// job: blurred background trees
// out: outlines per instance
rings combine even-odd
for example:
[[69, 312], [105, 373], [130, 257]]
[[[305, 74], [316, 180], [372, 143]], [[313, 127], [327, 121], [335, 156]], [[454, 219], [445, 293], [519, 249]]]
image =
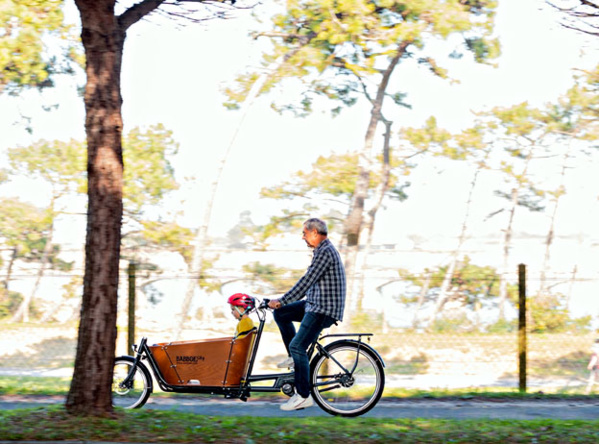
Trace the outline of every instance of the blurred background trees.
[[61, 74], [72, 74], [77, 63], [81, 63], [82, 59], [79, 49], [76, 27], [65, 22], [62, 6], [64, 0], [44, 0], [33, 2], [22, 2], [11, 0], [1, 0], [0, 21], [3, 31], [0, 41], [0, 93], [18, 95], [28, 88], [46, 88], [54, 86], [54, 77]]
[[[336, 243], [345, 254], [351, 288], [348, 318], [360, 322], [371, 319], [390, 328], [395, 326], [384, 306], [373, 309], [368, 300], [380, 289], [381, 301], [411, 308], [413, 317], [401, 327], [427, 331], [498, 332], [513, 329], [514, 291], [510, 268], [514, 261], [515, 234], [521, 221], [533, 214], [546, 216], [534, 230], [544, 251], [538, 262], [539, 280], [532, 296], [530, 316], [534, 332], [580, 331], [589, 328], [589, 319], [575, 319], [568, 306], [578, 269], [574, 257], [569, 277], [551, 278], [559, 216], [569, 192], [567, 177], [573, 165], [579, 165], [596, 153], [599, 68], [578, 71], [571, 88], [545, 107], [524, 102], [475, 111], [470, 127], [461, 130], [443, 128], [435, 114], [413, 129], [404, 123], [398, 110], [410, 110], [410, 92], [402, 75], [416, 64], [423, 75], [449, 82], [456, 82], [447, 66], [455, 63], [490, 64], [501, 54], [495, 33], [496, 2], [378, 1], [292, 1], [254, 36], [265, 42], [262, 68], [247, 68], [227, 90], [227, 105], [233, 109], [252, 99], [270, 101], [275, 110], [304, 117], [324, 109], [339, 117], [351, 107], [360, 109], [363, 140], [357, 149], [315, 156], [309, 168], [295, 170], [286, 180], [263, 187], [261, 196], [271, 204], [268, 222], [255, 225], [247, 215], [225, 240], [203, 236], [201, 223], [188, 223], [169, 200], [180, 188], [173, 161], [178, 151], [177, 135], [161, 124], [123, 132], [121, 119], [120, 64], [127, 29], [152, 11], [174, 17], [207, 9], [199, 2], [191, 6], [161, 2], [103, 2], [105, 15], [97, 15], [98, 2], [76, 1], [81, 14], [87, 62], [87, 141], [41, 140], [8, 150], [8, 164], [0, 173], [0, 181], [36, 180], [47, 199], [39, 208], [18, 199], [3, 198], [0, 226], [2, 280], [0, 317], [20, 323], [38, 319], [50, 323], [60, 307], [80, 296], [84, 275], [56, 239], [56, 226], [66, 218], [88, 216], [87, 260], [99, 259], [86, 265], [87, 287], [82, 313], [99, 320], [87, 311], [102, 308], [87, 304], [93, 292], [100, 304], [109, 303], [110, 318], [101, 329], [113, 334], [121, 262], [136, 262], [140, 275], [138, 286], [150, 300], [166, 302], [158, 283], [177, 274], [188, 282], [191, 289], [203, 288], [200, 297], [227, 292], [238, 281], [259, 294], [282, 294], [302, 272], [302, 265], [280, 263], [271, 256], [283, 238], [300, 245], [298, 229], [306, 218], [315, 214], [328, 220]], [[0, 93], [18, 95], [30, 88], [49, 88], [58, 77], [74, 75], [83, 58], [75, 27], [64, 22], [63, 1], [18, 2], [3, 0], [0, 16], [5, 32], [0, 39]], [[412, 217], [402, 207], [408, 198], [424, 206], [436, 206], [410, 187], [414, 173], [437, 162], [447, 168], [468, 165], [465, 192], [452, 197], [451, 209], [430, 208], [436, 224], [443, 227], [448, 211], [459, 213], [460, 227], [443, 259], [409, 265], [410, 270], [394, 270], [391, 278], [372, 253], [388, 248], [376, 239], [387, 209], [399, 209], [400, 219]], [[501, 258], [491, 265], [471, 256], [466, 245], [481, 223], [500, 222]], [[566, 25], [594, 35], [595, 5], [584, 2], [563, 12], [578, 22]], [[40, 286], [52, 271], [73, 275], [58, 298], [48, 305], [40, 293]], [[22, 294], [14, 290], [16, 266], [32, 274], [32, 288]], [[181, 304], [181, 330], [198, 319], [188, 305]], [[194, 16], [196, 21], [226, 15], [221, 3], [214, 12]], [[483, 222], [473, 213], [489, 201], [493, 204]], [[101, 33], [108, 29], [114, 39], [107, 49]], [[97, 295], [93, 289], [110, 288], [110, 294]], [[239, 250], [257, 254], [239, 259]], [[419, 240], [413, 237], [413, 253], [419, 250]], [[90, 192], [87, 208], [82, 196]], [[172, 263], [185, 265], [173, 272]]]
[[[328, 107], [334, 116], [359, 103], [365, 104], [363, 147], [357, 151], [318, 157], [309, 171], [298, 171], [284, 183], [262, 189], [262, 197], [282, 204], [268, 224], [243, 227], [239, 235], [266, 252], [273, 240], [295, 230], [308, 215], [317, 213], [328, 219], [339, 238], [335, 240], [346, 253], [352, 281], [351, 310], [361, 310], [365, 294], [364, 279], [369, 269], [368, 260], [378, 211], [408, 199], [411, 172], [421, 164], [440, 157], [473, 164], [471, 186], [463, 198], [465, 210], [459, 236], [447, 262], [440, 267], [444, 272], [436, 302], [438, 312], [446, 304], [473, 222], [469, 209], [475, 205], [479, 176], [494, 173], [506, 181], [495, 193], [505, 199], [505, 205], [496, 207], [488, 218], [505, 217], [502, 267], [499, 271], [498, 321], [506, 317], [503, 306], [510, 300], [507, 278], [515, 222], [521, 209], [548, 214], [539, 295], [552, 295], [551, 284], [547, 279], [560, 204], [567, 192], [563, 180], [571, 162], [589, 154], [596, 135], [597, 72], [581, 72], [570, 90], [546, 108], [535, 108], [526, 103], [479, 112], [471, 128], [453, 133], [438, 126], [434, 116], [421, 128], [401, 128], [389, 118], [397, 105], [408, 109], [410, 105], [397, 75], [403, 65], [413, 61], [438, 78], [453, 81], [439, 54], [448, 53], [454, 60], [468, 55], [471, 60], [485, 64], [499, 55], [499, 45], [493, 35], [495, 5], [490, 2], [451, 4], [397, 2], [390, 4], [337, 5], [334, 10], [318, 2], [296, 2], [272, 19], [271, 30], [255, 34], [273, 45], [263, 56], [268, 69], [248, 72], [226, 91], [232, 108], [246, 101], [251, 88], [260, 82], [259, 92], [265, 94], [295, 83], [299, 100], [289, 103], [273, 100], [273, 108], [305, 116], [318, 107]], [[194, 282], [211, 292], [218, 292], [223, 283], [211, 271], [219, 256], [207, 258], [199, 271], [192, 268], [192, 241], [199, 229], [178, 225], [176, 212], [161, 213], [164, 197], [178, 189], [170, 160], [178, 150], [172, 133], [159, 124], [144, 132], [137, 127], [122, 138], [131, 156], [125, 159], [124, 210], [121, 259], [135, 262], [145, 277], [138, 286], [159, 299], [160, 291], [154, 286], [163, 270], [151, 257], [164, 251], [181, 256]], [[10, 13], [1, 17], [11, 30], [1, 41], [14, 54], [3, 70], [4, 92], [15, 94], [30, 86], [49, 87], [53, 75], [72, 74], [81, 58], [72, 26], [65, 23], [60, 3], [48, 1], [29, 8], [7, 1]], [[62, 215], [82, 211], [74, 208], [68, 198], [85, 192], [84, 142], [42, 141], [10, 151], [10, 171], [3, 171], [4, 177], [26, 176], [44, 181], [51, 191], [42, 251], [38, 256], [34, 289], [9, 310], [13, 320], [27, 320], [40, 282], [59, 254], [53, 245], [54, 221]], [[274, 285], [273, 276], [285, 274], [282, 267], [252, 261], [243, 268], [264, 283], [256, 288], [283, 290], [284, 285]], [[549, 184], [538, 180], [537, 169], [542, 169], [547, 155], [561, 155], [560, 169], [553, 175], [559, 180]], [[593, 17], [588, 11], [581, 15], [573, 9], [566, 12], [591, 24]], [[23, 41], [31, 42], [28, 53], [15, 56]], [[19, 256], [10, 261], [3, 258], [5, 269], [12, 270]], [[59, 43], [50, 51], [43, 47], [48, 38]], [[46, 306], [44, 318], [55, 309]], [[5, 290], [12, 280], [8, 271]], [[3, 238], [10, 239], [8, 227]], [[133, 17], [123, 13], [123, 20]]]

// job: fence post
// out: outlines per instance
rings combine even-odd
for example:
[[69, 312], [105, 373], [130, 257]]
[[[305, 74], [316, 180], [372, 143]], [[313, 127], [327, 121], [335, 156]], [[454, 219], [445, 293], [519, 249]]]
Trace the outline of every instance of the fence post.
[[136, 286], [135, 280], [136, 276], [136, 266], [135, 262], [130, 262], [128, 268], [128, 341], [128, 345], [127, 354], [133, 354], [132, 347], [134, 343], [135, 339], [135, 320]]
[[526, 306], [526, 268], [525, 264], [519, 264], [518, 269], [518, 287], [519, 297], [518, 312], [519, 316], [518, 325], [518, 344], [519, 366], [519, 391], [523, 393], [527, 392], [527, 349]]

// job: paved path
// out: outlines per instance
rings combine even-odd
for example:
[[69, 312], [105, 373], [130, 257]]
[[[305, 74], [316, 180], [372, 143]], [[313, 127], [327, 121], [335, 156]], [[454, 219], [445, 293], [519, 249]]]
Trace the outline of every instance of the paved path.
[[[429, 418], [462, 419], [484, 418], [497, 419], [539, 419], [543, 418], [562, 419], [599, 419], [599, 399], [591, 398], [573, 401], [551, 400], [528, 400], [524, 401], [510, 400], [432, 400], [428, 399], [408, 400], [382, 400], [374, 409], [367, 413], [364, 417], [393, 418]], [[266, 417], [292, 416], [299, 417], [325, 417], [330, 416], [316, 406], [300, 411], [289, 413], [281, 412], [279, 407], [284, 398], [268, 401], [252, 399], [245, 403], [238, 400], [227, 400], [220, 398], [210, 398], [189, 395], [175, 398], [165, 397], [151, 397], [144, 409], [173, 410], [213, 416], [241, 416], [248, 415]], [[64, 402], [64, 398], [57, 396], [0, 396], [0, 409], [32, 408]]]

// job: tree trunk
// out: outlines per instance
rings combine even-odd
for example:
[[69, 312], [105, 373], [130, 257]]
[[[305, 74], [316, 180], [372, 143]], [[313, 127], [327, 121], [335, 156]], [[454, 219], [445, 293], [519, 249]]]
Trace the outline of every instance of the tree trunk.
[[74, 372], [65, 407], [70, 413], [100, 415], [112, 412], [111, 388], [117, 331], [116, 326], [122, 208], [123, 165], [122, 154], [122, 127], [120, 81], [122, 54], [125, 34], [114, 15], [114, 1], [92, 1], [76, 0], [82, 23], [82, 41], [85, 49], [87, 82], [84, 96], [86, 115], [88, 198], [84, 285]]
[[36, 280], [33, 288], [24, 299], [12, 319], [13, 322], [17, 322], [20, 320], [25, 323], [29, 322], [30, 308], [45, 273], [46, 266], [48, 262], [52, 246], [54, 229], [54, 215], [55, 197], [52, 197], [50, 208], [52, 214], [52, 218], [41, 258], [41, 263], [36, 276]]
[[[195, 276], [201, 276], [204, 270], [203, 264], [205, 253], [205, 249], [208, 239], [208, 231], [211, 220], [213, 206], [215, 202], [219, 184], [227, 161], [249, 109], [252, 105], [259, 94], [266, 81], [274, 70], [271, 68], [268, 72], [262, 74], [259, 78], [253, 85], [244, 103], [240, 120], [219, 163], [214, 180], [212, 183], [206, 208], [204, 214], [204, 220], [194, 240], [193, 247], [193, 254], [192, 263], [187, 267], [191, 276], [187, 288], [185, 296], [183, 301], [175, 334], [175, 338], [179, 339], [188, 320], [189, 312], [195, 291], [198, 285], [198, 281]], [[205, 322], [210, 321], [214, 316], [209, 304], [205, 304], [203, 316]]]
[[431, 329], [445, 304], [449, 296], [450, 290], [451, 281], [454, 274], [458, 259], [457, 254], [458, 254], [456, 249], [452, 256], [450, 263], [447, 268], [446, 272], [437, 297], [434, 310], [428, 322], [427, 329]]
[[[356, 261], [359, 250], [359, 243], [360, 235], [363, 229], [365, 204], [369, 189], [370, 175], [375, 161], [373, 150], [375, 134], [379, 123], [382, 119], [382, 109], [383, 103], [390, 78], [395, 68], [404, 54], [411, 41], [405, 41], [400, 44], [394, 56], [384, 71], [381, 81], [378, 86], [376, 97], [371, 100], [372, 106], [370, 120], [366, 131], [363, 148], [359, 155], [359, 173], [351, 200], [349, 211], [344, 226], [347, 250], [345, 260], [346, 275], [348, 280], [347, 287], [350, 300], [350, 306], [355, 304], [351, 300], [356, 300], [357, 296], [354, 289]], [[352, 313], [347, 313], [348, 318]]]
[[386, 334], [390, 331], [389, 318], [390, 311], [388, 308], [394, 304], [393, 296], [390, 294], [385, 294], [383, 290], [386, 286], [391, 284], [395, 282], [402, 281], [402, 279], [393, 279], [376, 287], [375, 290], [380, 294], [381, 298], [381, 304], [379, 304], [379, 312], [382, 313], [382, 333]]
[[12, 251], [11, 257], [9, 263], [7, 267], [6, 278], [4, 282], [4, 288], [8, 295], [9, 283], [12, 278], [12, 271], [18, 255], [18, 246], [13, 246]]
[[575, 282], [576, 282], [577, 269], [577, 265], [575, 264], [573, 268], [568, 288], [568, 291], [566, 295], [565, 305], [568, 310], [570, 310], [570, 304], [572, 297]]
[[371, 248], [376, 215], [389, 188], [390, 176], [391, 169], [390, 162], [390, 143], [392, 122], [384, 120], [386, 131], [384, 135], [383, 158], [383, 163], [381, 171], [381, 179], [378, 187], [374, 194], [374, 202], [367, 214], [366, 231], [367, 229], [367, 239], [364, 251], [362, 257], [362, 262], [360, 266], [360, 278], [358, 290], [356, 296], [356, 309], [358, 313], [362, 311], [362, 307], [365, 290], [365, 273], [368, 267], [368, 258]]
[[426, 296], [430, 287], [430, 283], [432, 278], [432, 272], [426, 269], [424, 284], [421, 288], [418, 298], [416, 307], [414, 313], [412, 324], [412, 327], [415, 331], [419, 326], [420, 322], [419, 317], [419, 312], [424, 304]]
[[503, 263], [500, 276], [499, 297], [499, 320], [505, 320], [505, 305], [508, 297], [507, 284], [507, 276], [509, 272], [509, 255], [511, 247], [511, 242], [514, 216], [518, 204], [519, 192], [519, 188], [513, 188], [511, 196], [511, 207], [509, 213], [508, 223], [504, 233], [503, 258]]
[[545, 243], [545, 253], [540, 275], [540, 283], [539, 296], [544, 297], [547, 290], [547, 282], [546, 273], [549, 268], [551, 248], [553, 242], [554, 236], [555, 222], [561, 197], [564, 193], [564, 188], [565, 176], [570, 155], [572, 139], [570, 139], [568, 146], [564, 154], [560, 176], [560, 185], [557, 190], [553, 193], [554, 198], [553, 200], [554, 206], [550, 221], [550, 224]]
[[508, 224], [505, 230], [504, 236], [503, 259], [503, 264], [500, 276], [499, 299], [499, 320], [505, 320], [505, 305], [508, 298], [507, 283], [509, 271], [509, 256], [510, 252], [514, 218], [515, 212], [519, 203], [519, 198], [527, 176], [528, 167], [532, 158], [533, 148], [532, 145], [528, 150], [521, 174], [516, 177], [516, 185], [512, 190]]
[[84, 98], [86, 114], [88, 197], [84, 284], [74, 372], [65, 407], [69, 413], [100, 416], [113, 413], [111, 391], [116, 340], [117, 299], [121, 235], [123, 175], [121, 95], [120, 90], [120, 80], [123, 50], [127, 29], [159, 6], [163, 0], [145, 0], [135, 4], [118, 17], [114, 15], [115, 0], [75, 0], [81, 19], [82, 31], [81, 35], [86, 57], [86, 73], [87, 79]]
[[[458, 239], [458, 243], [455, 250], [454, 250], [440, 289], [438, 300], [444, 303], [447, 296], [453, 275], [462, 249], [466, 239], [466, 235], [468, 228], [468, 224], [472, 202], [472, 197], [477, 183], [478, 177], [485, 164], [485, 162], [490, 152], [491, 151], [487, 151], [484, 160], [479, 165], [471, 181], [466, 206], [466, 210], [462, 224], [460, 235]], [[429, 328], [434, 323], [435, 318], [431, 317], [429, 321]]]
[[5, 279], [3, 282], [3, 287], [0, 291], [0, 302], [4, 302], [9, 296], [9, 283], [11, 279], [13, 266], [15, 261], [18, 254], [18, 247], [14, 245], [11, 249], [11, 256], [7, 268]]
[[49, 322], [53, 322], [53, 319], [56, 314], [61, 310], [64, 305], [66, 300], [67, 299], [63, 297], [61, 300], [52, 305], [48, 310], [44, 313], [39, 321], [40, 324], [45, 324]]

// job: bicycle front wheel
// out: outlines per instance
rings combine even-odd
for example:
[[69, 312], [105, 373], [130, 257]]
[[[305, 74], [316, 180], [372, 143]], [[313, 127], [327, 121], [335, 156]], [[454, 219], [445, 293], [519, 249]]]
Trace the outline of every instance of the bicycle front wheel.
[[136, 368], [133, 377], [130, 381], [125, 382], [134, 364], [134, 358], [123, 356], [115, 360], [113, 376], [112, 391], [112, 402], [113, 406], [127, 409], [140, 408], [145, 404], [152, 392], [152, 388], [151, 377], [147, 369], [143, 364], [139, 363]]
[[319, 354], [312, 363], [312, 395], [317, 404], [326, 412], [333, 415], [350, 417], [362, 415], [374, 407], [381, 397], [383, 392], [385, 380], [383, 365], [376, 354], [361, 344], [349, 341], [343, 341], [326, 347], [328, 354]]

